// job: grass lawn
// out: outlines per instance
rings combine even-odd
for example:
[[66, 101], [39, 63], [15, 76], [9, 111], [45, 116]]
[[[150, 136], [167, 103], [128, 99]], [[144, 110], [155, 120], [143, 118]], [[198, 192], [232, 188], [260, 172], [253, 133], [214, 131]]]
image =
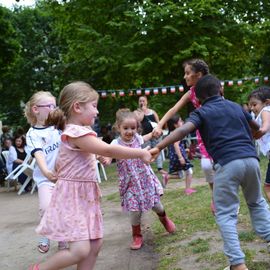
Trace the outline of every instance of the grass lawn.
[[[158, 253], [160, 258], [158, 270], [181, 270], [201, 269], [204, 270], [221, 270], [228, 264], [227, 259], [222, 250], [223, 243], [219, 233], [213, 216], [210, 210], [211, 194], [209, 187], [206, 185], [197, 187], [197, 193], [187, 197], [179, 188], [171, 190], [166, 190], [162, 200], [168, 214], [175, 223], [177, 228], [177, 232], [171, 235], [164, 234], [164, 229], [156, 218], [152, 227], [156, 252]], [[270, 270], [270, 262], [265, 243], [254, 234], [251, 227], [248, 211], [241, 192], [240, 191], [241, 205], [238, 222], [239, 234], [242, 248], [246, 255], [246, 261], [250, 270]], [[115, 163], [105, 169], [110, 181], [102, 182], [101, 186], [111, 185], [111, 181], [117, 182], [117, 176], [115, 168]], [[194, 178], [203, 178], [203, 174], [200, 168], [200, 160], [193, 160], [194, 168]], [[268, 161], [267, 159], [262, 157], [260, 162], [262, 175], [262, 179], [264, 179]], [[116, 194], [105, 197], [110, 200], [119, 201], [119, 196], [117, 192]], [[168, 166], [165, 161], [165, 168]], [[153, 165], [154, 170], [156, 165]]]

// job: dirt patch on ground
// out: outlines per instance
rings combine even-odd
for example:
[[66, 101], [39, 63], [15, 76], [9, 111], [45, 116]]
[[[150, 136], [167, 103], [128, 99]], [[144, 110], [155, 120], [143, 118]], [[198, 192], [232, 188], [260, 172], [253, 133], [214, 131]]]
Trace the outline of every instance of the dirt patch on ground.
[[[27, 270], [31, 264], [42, 260], [54, 253], [57, 249], [57, 244], [53, 242], [49, 253], [45, 255], [39, 253], [36, 249], [38, 238], [34, 230], [38, 223], [38, 201], [37, 192], [31, 195], [29, 193], [19, 196], [13, 191], [8, 192], [1, 187], [0, 194], [0, 214], [1, 218], [0, 225], [0, 270]], [[128, 216], [122, 213], [119, 203], [103, 200], [102, 205], [104, 220], [104, 241], [102, 249], [98, 258], [97, 264], [95, 269], [99, 270], [120, 269], [126, 270], [131, 269], [141, 270], [156, 269], [157, 257], [154, 253], [151, 232], [149, 228], [152, 222], [152, 216], [147, 214], [144, 218], [144, 224], [143, 228], [145, 241], [142, 249], [138, 251], [130, 251], [129, 246], [131, 239], [131, 231]], [[103, 191], [104, 196], [117, 192], [117, 188], [114, 183], [113, 187], [106, 187]], [[69, 267], [68, 269], [75, 269], [75, 267]]]

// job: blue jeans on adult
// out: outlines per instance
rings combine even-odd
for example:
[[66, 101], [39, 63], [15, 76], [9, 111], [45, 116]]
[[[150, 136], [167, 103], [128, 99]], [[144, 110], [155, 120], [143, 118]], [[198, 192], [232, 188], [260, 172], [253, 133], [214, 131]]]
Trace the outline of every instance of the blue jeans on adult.
[[259, 236], [269, 242], [270, 240], [270, 214], [268, 205], [262, 195], [261, 186], [260, 168], [258, 160], [254, 158], [246, 158], [234, 160], [223, 166], [215, 164], [214, 169], [215, 167], [214, 187], [213, 196], [216, 209], [216, 221], [219, 227], [224, 243], [224, 250], [225, 254], [229, 259], [231, 265], [235, 265], [245, 263], [245, 256], [241, 249], [237, 229], [237, 213], [239, 205], [239, 194], [238, 196], [239, 187], [241, 186], [250, 214], [252, 224], [255, 231]]

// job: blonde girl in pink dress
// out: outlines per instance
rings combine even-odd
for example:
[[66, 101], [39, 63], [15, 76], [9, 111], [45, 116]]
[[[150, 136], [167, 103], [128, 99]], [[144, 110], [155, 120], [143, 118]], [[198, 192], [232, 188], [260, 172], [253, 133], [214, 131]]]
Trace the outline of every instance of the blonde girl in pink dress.
[[[186, 83], [190, 88], [173, 107], [169, 109], [159, 122], [157, 126], [153, 131], [153, 136], [160, 136], [162, 133], [162, 128], [168, 120], [172, 118], [181, 109], [190, 102], [192, 103], [195, 108], [199, 108], [201, 106], [198, 99], [196, 98], [195, 91], [195, 85], [200, 78], [205, 75], [209, 74], [209, 69], [207, 64], [203, 60], [199, 59], [193, 59], [187, 61], [183, 64], [185, 73], [184, 78], [186, 81]], [[197, 140], [201, 155], [201, 167], [204, 173], [206, 180], [209, 184], [211, 190], [213, 190], [214, 172], [213, 167], [213, 163], [212, 159], [206, 150], [200, 135], [199, 131], [196, 131]], [[211, 203], [211, 208], [213, 212], [215, 211], [214, 206], [212, 201]]]
[[100, 205], [100, 201], [101, 193], [97, 182], [96, 169], [96, 155], [99, 155], [122, 159], [129, 158], [140, 158], [145, 162], [149, 163], [151, 158], [150, 154], [147, 150], [141, 149], [132, 149], [122, 146], [110, 145], [97, 138], [96, 133], [89, 127], [93, 125], [98, 113], [97, 107], [98, 103], [98, 93], [88, 84], [84, 82], [74, 82], [64, 87], [60, 94], [59, 103], [59, 109], [54, 110], [47, 121], [49, 125], [55, 124], [64, 131], [61, 136], [62, 141], [56, 163], [57, 182], [53, 191], [50, 203], [36, 231], [40, 234], [50, 239], [60, 241], [65, 241], [69, 243], [69, 248], [64, 250], [60, 250], [45, 261], [31, 266], [29, 270], [51, 270], [62, 269], [72, 265], [77, 265], [77, 270], [89, 270], [93, 269], [102, 244], [103, 230], [103, 223]]
[[[134, 250], [140, 249], [143, 243], [143, 239], [141, 231], [141, 217], [143, 213], [149, 210], [153, 210], [158, 216], [160, 221], [169, 233], [173, 233], [175, 230], [175, 225], [167, 216], [159, 197], [163, 194], [163, 189], [157, 177], [154, 173], [150, 165], [144, 163], [139, 159], [117, 159], [117, 167], [119, 179], [119, 191], [121, 199], [121, 205], [124, 211], [129, 213], [131, 222], [133, 239], [130, 248]], [[140, 149], [144, 143], [152, 138], [152, 133], [149, 133], [142, 136], [138, 134], [139, 121], [135, 112], [132, 112], [128, 109], [119, 109], [116, 114], [116, 120], [115, 127], [120, 136], [111, 142], [112, 145], [119, 145], [129, 147], [129, 149]], [[104, 164], [108, 164], [111, 162], [111, 158], [100, 157], [100, 161]]]

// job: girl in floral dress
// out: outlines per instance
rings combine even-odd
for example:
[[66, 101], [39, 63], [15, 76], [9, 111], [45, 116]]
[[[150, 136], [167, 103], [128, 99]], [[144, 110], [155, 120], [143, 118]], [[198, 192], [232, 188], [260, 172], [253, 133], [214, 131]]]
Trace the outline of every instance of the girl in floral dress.
[[[145, 164], [139, 159], [117, 159], [117, 166], [119, 178], [119, 189], [121, 200], [121, 205], [124, 211], [130, 212], [133, 239], [130, 248], [133, 249], [140, 249], [143, 243], [143, 238], [141, 232], [141, 217], [143, 213], [151, 209], [157, 214], [161, 222], [169, 233], [173, 233], [175, 230], [175, 225], [167, 216], [159, 197], [164, 193], [162, 187], [157, 177], [154, 173], [150, 165]], [[119, 137], [111, 142], [112, 145], [119, 145], [129, 147], [129, 149], [140, 149], [143, 143], [152, 138], [152, 134], [150, 133], [143, 136], [138, 134], [139, 123], [135, 113], [130, 111], [129, 109], [119, 109], [116, 114], [116, 120], [115, 127], [119, 133]], [[109, 164], [112, 160], [109, 158], [102, 158], [101, 161], [105, 164]]]
[[142, 149], [132, 149], [125, 147], [108, 144], [97, 138], [96, 133], [89, 127], [93, 125], [98, 112], [97, 108], [98, 100], [98, 94], [89, 84], [82, 82], [74, 82], [64, 87], [60, 94], [59, 108], [51, 112], [47, 122], [48, 125], [55, 125], [64, 131], [61, 136], [62, 141], [56, 163], [56, 169], [57, 181], [53, 191], [50, 203], [36, 231], [40, 234], [50, 239], [60, 241], [65, 241], [69, 243], [69, 248], [64, 250], [59, 251], [50, 257], [44, 262], [31, 266], [29, 270], [49, 270], [62, 269], [72, 265], [77, 265], [77, 270], [93, 270], [102, 244], [103, 230], [103, 223], [100, 202], [101, 193], [97, 182], [96, 169], [96, 155], [102, 155], [121, 159], [128, 158], [140, 158], [146, 162], [150, 162], [151, 158], [149, 151]]

